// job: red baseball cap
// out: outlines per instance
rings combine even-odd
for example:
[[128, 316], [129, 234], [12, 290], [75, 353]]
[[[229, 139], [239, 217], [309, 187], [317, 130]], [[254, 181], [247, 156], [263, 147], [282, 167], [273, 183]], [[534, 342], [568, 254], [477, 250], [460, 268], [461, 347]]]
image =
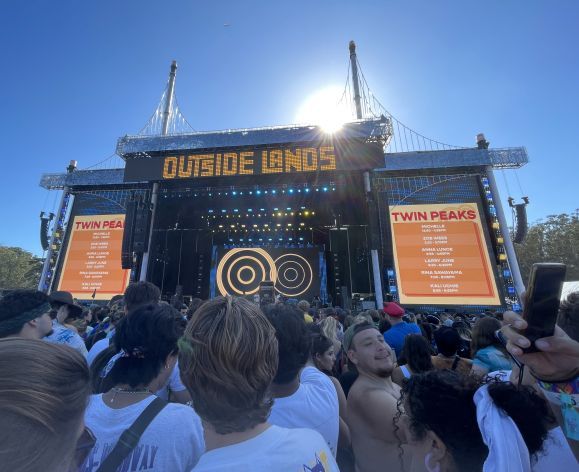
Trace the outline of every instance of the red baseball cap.
[[383, 312], [388, 315], [394, 317], [402, 317], [405, 313], [404, 309], [401, 306], [394, 302], [385, 302], [383, 306]]

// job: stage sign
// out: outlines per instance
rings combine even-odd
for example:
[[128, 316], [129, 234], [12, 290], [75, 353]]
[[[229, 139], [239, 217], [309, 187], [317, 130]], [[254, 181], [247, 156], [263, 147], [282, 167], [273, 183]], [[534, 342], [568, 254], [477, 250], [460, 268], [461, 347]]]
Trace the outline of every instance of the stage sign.
[[311, 299], [320, 292], [319, 266], [319, 249], [315, 248], [234, 248], [218, 250], [217, 256], [216, 283], [219, 294], [236, 296], [251, 295], [258, 293], [261, 282], [268, 281], [273, 281], [276, 292], [288, 298]]
[[354, 141], [336, 142], [317, 145], [308, 144], [301, 146], [281, 145], [277, 147], [260, 148], [226, 149], [203, 151], [180, 152], [174, 155], [138, 157], [127, 158], [124, 177], [125, 182], [160, 180], [191, 179], [207, 177], [252, 175], [261, 174], [283, 174], [343, 170], [368, 170], [384, 166], [384, 154], [381, 144]]
[[126, 287], [129, 282], [130, 270], [124, 270], [121, 266], [121, 251], [125, 214], [111, 214], [107, 215], [75, 216], [73, 221], [66, 253], [57, 289], [71, 292], [74, 297], [80, 299], [91, 299], [94, 292], [96, 300], [107, 300], [118, 294], [123, 294]]
[[478, 209], [476, 203], [464, 203], [460, 204], [441, 204], [389, 206], [399, 296], [401, 304], [490, 305], [501, 305], [484, 236]]

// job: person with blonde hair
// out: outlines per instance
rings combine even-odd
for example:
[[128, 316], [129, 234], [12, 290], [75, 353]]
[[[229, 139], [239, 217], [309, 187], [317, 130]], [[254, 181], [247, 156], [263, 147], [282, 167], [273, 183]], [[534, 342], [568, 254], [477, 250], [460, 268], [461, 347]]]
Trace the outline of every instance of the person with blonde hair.
[[[242, 298], [218, 297], [203, 304], [189, 323], [180, 343], [179, 362], [183, 381], [191, 393], [195, 407], [203, 422], [205, 433], [206, 451], [193, 471], [273, 470], [338, 471], [335, 461], [321, 434], [309, 429], [289, 429], [269, 424], [267, 420], [273, 404], [270, 388], [278, 368], [278, 343], [275, 329], [261, 311], [258, 306]], [[305, 324], [299, 312], [299, 320]]]
[[332, 317], [327, 317], [321, 321], [320, 326], [321, 331], [324, 336], [331, 340], [334, 346], [335, 352], [339, 352], [341, 347], [341, 343], [338, 338], [338, 323], [336, 319]]
[[12, 472], [48, 472], [65, 471], [77, 466], [74, 460], [76, 445], [83, 432], [83, 417], [90, 392], [88, 367], [82, 355], [66, 345], [47, 343], [38, 339], [6, 338], [0, 340], [0, 442], [0, 469]]

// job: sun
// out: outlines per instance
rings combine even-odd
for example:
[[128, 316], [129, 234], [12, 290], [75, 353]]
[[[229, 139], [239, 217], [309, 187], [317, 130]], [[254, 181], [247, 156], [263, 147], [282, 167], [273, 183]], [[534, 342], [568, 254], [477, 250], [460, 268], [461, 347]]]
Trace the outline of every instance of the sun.
[[337, 131], [345, 123], [353, 119], [352, 113], [346, 99], [341, 100], [343, 93], [343, 87], [332, 85], [317, 91], [308, 97], [300, 106], [296, 115], [296, 123], [301, 124], [311, 124], [320, 126], [325, 131], [329, 133]]

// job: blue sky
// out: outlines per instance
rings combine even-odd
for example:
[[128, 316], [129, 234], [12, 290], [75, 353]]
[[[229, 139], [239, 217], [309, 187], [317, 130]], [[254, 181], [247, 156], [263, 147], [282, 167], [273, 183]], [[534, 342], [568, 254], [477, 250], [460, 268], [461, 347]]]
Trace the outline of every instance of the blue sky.
[[[571, 0], [554, 2], [534, 1], [314, 1], [101, 1], [95, 2], [27, 0], [3, 2], [0, 18], [0, 51], [3, 67], [0, 76], [1, 146], [0, 155], [3, 183], [0, 189], [3, 216], [0, 231], [0, 244], [18, 246], [39, 254], [39, 211], [53, 209], [54, 197], [38, 186], [41, 173], [63, 171], [71, 158], [83, 169], [113, 154], [118, 136], [137, 133], [156, 107], [166, 81], [171, 59], [179, 62], [176, 91], [181, 110], [196, 130], [209, 130], [293, 123], [299, 106], [311, 94], [330, 85], [343, 85], [347, 75], [348, 41], [353, 38], [358, 46], [358, 57], [371, 89], [386, 108], [405, 124], [427, 136], [455, 145], [474, 145], [476, 133], [483, 131], [493, 147], [526, 146], [532, 163], [516, 172], [524, 193], [530, 197], [530, 221], [579, 208], [577, 185], [579, 170], [576, 136], [579, 129], [579, 3]], [[505, 173], [512, 197], [522, 197], [513, 170]], [[504, 202], [508, 196], [501, 173], [497, 174]]]

